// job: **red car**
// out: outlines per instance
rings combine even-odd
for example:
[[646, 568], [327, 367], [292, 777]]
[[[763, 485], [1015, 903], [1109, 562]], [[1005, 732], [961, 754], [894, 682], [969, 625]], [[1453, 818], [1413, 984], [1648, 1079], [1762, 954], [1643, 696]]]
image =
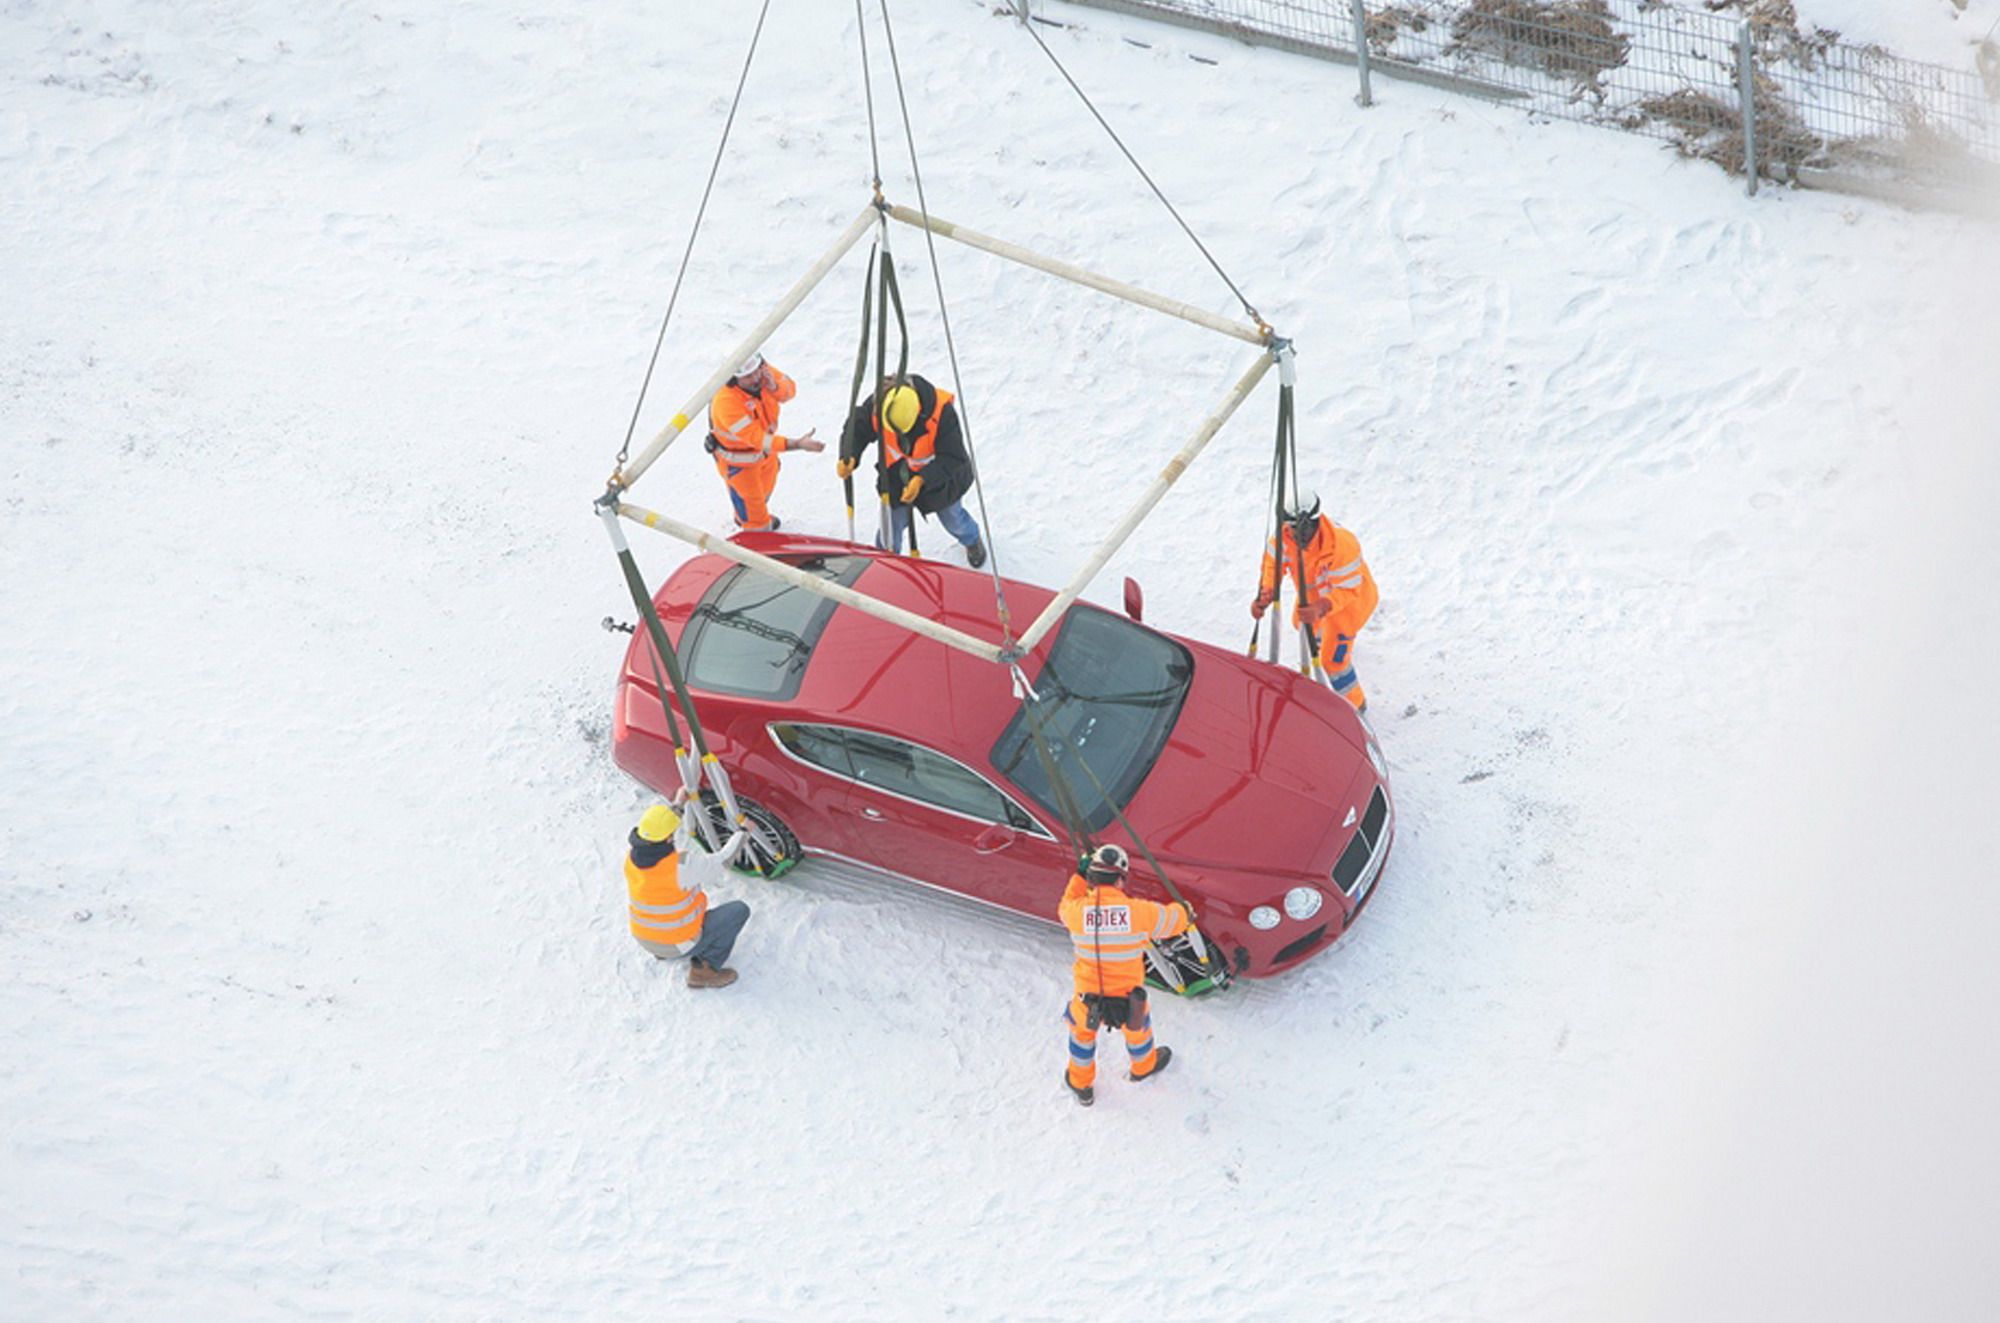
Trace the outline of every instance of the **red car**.
[[[775, 873], [803, 854], [823, 854], [1051, 921], [1075, 864], [1048, 771], [1051, 751], [1093, 835], [1129, 845], [1106, 798], [1115, 802], [1193, 906], [1201, 929], [1237, 976], [1265, 977], [1296, 965], [1338, 940], [1368, 901], [1391, 847], [1395, 823], [1383, 759], [1368, 729], [1346, 701], [1290, 670], [1152, 628], [1079, 600], [1021, 666], [1037, 689], [1048, 742], [1038, 756], [1006, 670], [710, 554], [687, 561], [657, 591], [656, 606], [681, 660], [711, 747], [724, 762], [751, 824], [755, 871]], [[891, 556], [850, 543], [779, 533], [741, 534], [740, 544], [979, 637], [998, 638], [990, 576], [932, 560]], [[643, 628], [628, 649], [614, 711], [614, 757], [623, 770], [667, 795], [679, 785]], [[1031, 621], [1055, 594], [1008, 580], [1007, 599], [1015, 620]], [[1168, 898], [1134, 847], [1134, 893]]]

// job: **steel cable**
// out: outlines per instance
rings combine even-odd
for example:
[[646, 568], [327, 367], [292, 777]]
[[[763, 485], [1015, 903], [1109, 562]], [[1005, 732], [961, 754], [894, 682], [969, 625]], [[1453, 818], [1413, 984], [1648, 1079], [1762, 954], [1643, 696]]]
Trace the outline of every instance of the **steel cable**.
[[864, 92], [869, 128], [873, 187], [877, 204], [882, 202], [882, 185], [876, 122], [872, 93], [872, 79], [868, 58], [862, 0], [855, 0], [855, 6]]
[[[1011, 618], [1000, 573], [997, 543], [987, 511], [963, 385], [949, 318], [914, 139], [887, 0], [880, 1], [898, 99], [933, 276], [967, 451], [987, 554], [987, 562], [995, 590], [997, 610], [1004, 646], [1012, 648]], [[913, 535], [916, 515], [912, 514], [911, 524]]]
[[1256, 308], [1252, 305], [1124, 143], [1040, 35], [1030, 23], [1026, 30], [1125, 157], [1235, 296], [1260, 329], [1268, 335], [1270, 328]]
[[649, 363], [646, 370], [632, 416], [615, 462], [613, 484], [622, 486], [620, 479], [651, 380], [705, 214], [752, 63], [763, 31], [771, 0], [764, 0], [757, 21], [703, 193]]

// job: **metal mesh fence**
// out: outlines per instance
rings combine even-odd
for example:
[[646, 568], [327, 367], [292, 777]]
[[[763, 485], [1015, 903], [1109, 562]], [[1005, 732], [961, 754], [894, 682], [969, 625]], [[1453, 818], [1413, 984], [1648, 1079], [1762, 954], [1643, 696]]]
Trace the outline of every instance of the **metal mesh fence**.
[[1877, 47], [1846, 44], [1830, 33], [1801, 31], [1784, 0], [1711, 0], [1709, 9], [1684, 9], [1655, 0], [1072, 0], [1080, 4], [1141, 14], [1488, 96], [1553, 116], [1604, 123], [1653, 136], [1742, 174], [1750, 157], [1759, 177], [1785, 180], [1813, 170], [1933, 183], [2000, 171], [2000, 49], [1981, 49], [1978, 68], [1965, 70], [1903, 59]]

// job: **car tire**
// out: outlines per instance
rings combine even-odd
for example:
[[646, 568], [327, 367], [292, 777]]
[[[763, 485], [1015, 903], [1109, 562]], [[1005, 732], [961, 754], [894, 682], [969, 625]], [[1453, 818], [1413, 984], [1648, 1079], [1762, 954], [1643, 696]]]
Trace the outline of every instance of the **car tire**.
[[[780, 878], [802, 859], [804, 852], [796, 836], [776, 814], [757, 802], [738, 795], [737, 803], [749, 825], [749, 839], [744, 850], [727, 867], [738, 873], [770, 879]], [[725, 840], [733, 826], [718, 798], [712, 791], [702, 790], [702, 802], [711, 822]]]

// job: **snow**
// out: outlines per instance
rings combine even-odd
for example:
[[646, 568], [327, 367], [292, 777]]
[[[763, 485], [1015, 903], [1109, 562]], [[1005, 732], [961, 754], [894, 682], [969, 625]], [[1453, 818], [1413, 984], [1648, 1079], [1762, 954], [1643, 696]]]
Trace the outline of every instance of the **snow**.
[[[1053, 930], [811, 863], [776, 887], [713, 880], [754, 907], [728, 993], [691, 995], [624, 932], [618, 857], [643, 796], [605, 750], [623, 590], [589, 503], [610, 470], [738, 71], [754, 5], [313, 8], [96, 1], [0, 13], [0, 251], [14, 312], [0, 327], [0, 748], [0, 1296], [10, 1317], [215, 1316], [1157, 1317], [1974, 1316], [1993, 1296], [1995, 1144], [1975, 1105], [1996, 1080], [1984, 647], [1992, 642], [1995, 244], [1980, 222], [1735, 182], [1637, 139], [1381, 82], [1369, 111], [1321, 64], [1088, 10], [1044, 34], [1264, 315], [1300, 345], [1301, 452], [1328, 505], [1360, 533], [1385, 597], [1357, 657], [1397, 779], [1401, 836], [1367, 921], [1289, 978], [1156, 1012], [1174, 1073], [1135, 1089], [1107, 1043], [1099, 1105], [1084, 1113], [1059, 1089], [1066, 944]], [[1055, 583], [1247, 362], [1247, 348], [952, 246], [938, 253], [1003, 569]], [[930, 204], [939, 214], [1230, 314], [1235, 305], [1011, 21], [970, 0], [895, 10]], [[867, 199], [852, 12], [777, 4], [639, 434], [648, 437]], [[1269, 456], [1268, 388], [1218, 439], [1092, 592], [1141, 578], [1154, 624], [1224, 642], [1242, 638]], [[857, 253], [768, 347], [801, 387], [786, 423], [831, 429], [851, 365]], [[720, 528], [726, 501], [691, 442], [646, 475], [638, 500]], [[788, 527], [843, 528], [831, 466], [799, 456], [777, 492]], [[945, 377], [927, 257], [898, 235], [920, 368]], [[891, 100], [878, 93], [887, 191], [914, 203]], [[682, 552], [644, 535], [635, 544], [654, 583]]]
[[1982, 41], [2000, 38], [2000, 0], [1838, 0], [1795, 0], [1801, 30], [1829, 29], [1838, 32], [1843, 40], [1857, 45], [1876, 44], [1904, 57], [1964, 69], [1972, 67], [1975, 47]]

